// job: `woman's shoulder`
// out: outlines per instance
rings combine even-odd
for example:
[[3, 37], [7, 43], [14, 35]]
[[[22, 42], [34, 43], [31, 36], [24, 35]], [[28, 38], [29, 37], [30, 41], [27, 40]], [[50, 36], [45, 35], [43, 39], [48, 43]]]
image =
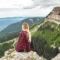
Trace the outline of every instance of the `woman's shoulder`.
[[26, 31], [22, 31], [18, 33], [24, 35], [28, 33]]
[[22, 32], [19, 32], [19, 34], [24, 33], [24, 31], [20, 31]]
[[26, 31], [21, 31], [21, 33], [29, 33]]

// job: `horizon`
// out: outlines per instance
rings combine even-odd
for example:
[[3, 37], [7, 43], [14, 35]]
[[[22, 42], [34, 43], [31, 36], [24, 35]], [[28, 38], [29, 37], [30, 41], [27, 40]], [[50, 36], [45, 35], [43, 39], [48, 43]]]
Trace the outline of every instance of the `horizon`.
[[19, 22], [22, 20], [26, 19], [24, 18], [20, 17], [22, 18], [18, 17], [19, 18], [13, 17], [8, 17], [10, 18], [6, 17], [8, 18], [0, 18], [0, 31], [7, 27], [8, 25]]
[[35, 18], [33, 17], [7, 17], [3, 18], [0, 18], [0, 31], [1, 31], [5, 28], [12, 24], [19, 22], [27, 18]]

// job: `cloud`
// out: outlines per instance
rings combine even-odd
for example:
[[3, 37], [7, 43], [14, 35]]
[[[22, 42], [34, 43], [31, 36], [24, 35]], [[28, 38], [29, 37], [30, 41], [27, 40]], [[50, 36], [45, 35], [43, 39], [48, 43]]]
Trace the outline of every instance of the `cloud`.
[[32, 9], [24, 9], [12, 8], [8, 9], [10, 8], [2, 9], [1, 9], [0, 13], [0, 17], [11, 17], [15, 16], [26, 17], [31, 17], [42, 16], [46, 16], [48, 13], [49, 15], [49, 13], [53, 8], [54, 7], [42, 8], [39, 6], [37, 7], [36, 7]]
[[0, 8], [19, 8], [28, 7], [29, 5], [29, 7], [33, 5], [33, 4], [32, 0], [0, 0]]
[[46, 7], [53, 6], [60, 6], [60, 0], [0, 0], [0, 8], [19, 8], [23, 9], [21, 8], [28, 9], [34, 8], [39, 5], [40, 6]]
[[19, 16], [47, 16], [45, 15], [49, 14], [50, 11], [56, 6], [60, 6], [60, 0], [0, 0], [0, 17], [6, 17]]
[[34, 4], [37, 5], [48, 7], [53, 6], [60, 6], [60, 0], [33, 0]]

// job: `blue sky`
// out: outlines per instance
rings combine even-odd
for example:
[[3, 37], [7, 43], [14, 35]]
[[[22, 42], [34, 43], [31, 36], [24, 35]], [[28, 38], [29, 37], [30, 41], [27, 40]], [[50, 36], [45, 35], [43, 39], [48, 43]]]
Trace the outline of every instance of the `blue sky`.
[[48, 15], [51, 10], [56, 6], [60, 6], [60, 0], [0, 0], [0, 19], [2, 17], [6, 17], [19, 16], [44, 16]]

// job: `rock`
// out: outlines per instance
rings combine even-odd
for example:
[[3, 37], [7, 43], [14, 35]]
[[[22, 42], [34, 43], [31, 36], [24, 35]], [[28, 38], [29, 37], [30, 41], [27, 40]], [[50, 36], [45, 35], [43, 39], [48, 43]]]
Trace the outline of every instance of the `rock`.
[[44, 58], [39, 56], [36, 52], [32, 51], [28, 52], [17, 52], [12, 49], [9, 50], [5, 52], [5, 56], [1, 58], [0, 59], [1, 60], [46, 60]]
[[58, 55], [51, 59], [52, 60], [60, 60], [60, 52]]
[[[46, 16], [46, 20], [53, 21], [60, 22], [60, 7], [56, 7]], [[59, 24], [60, 24], [60, 23], [59, 22]]]

